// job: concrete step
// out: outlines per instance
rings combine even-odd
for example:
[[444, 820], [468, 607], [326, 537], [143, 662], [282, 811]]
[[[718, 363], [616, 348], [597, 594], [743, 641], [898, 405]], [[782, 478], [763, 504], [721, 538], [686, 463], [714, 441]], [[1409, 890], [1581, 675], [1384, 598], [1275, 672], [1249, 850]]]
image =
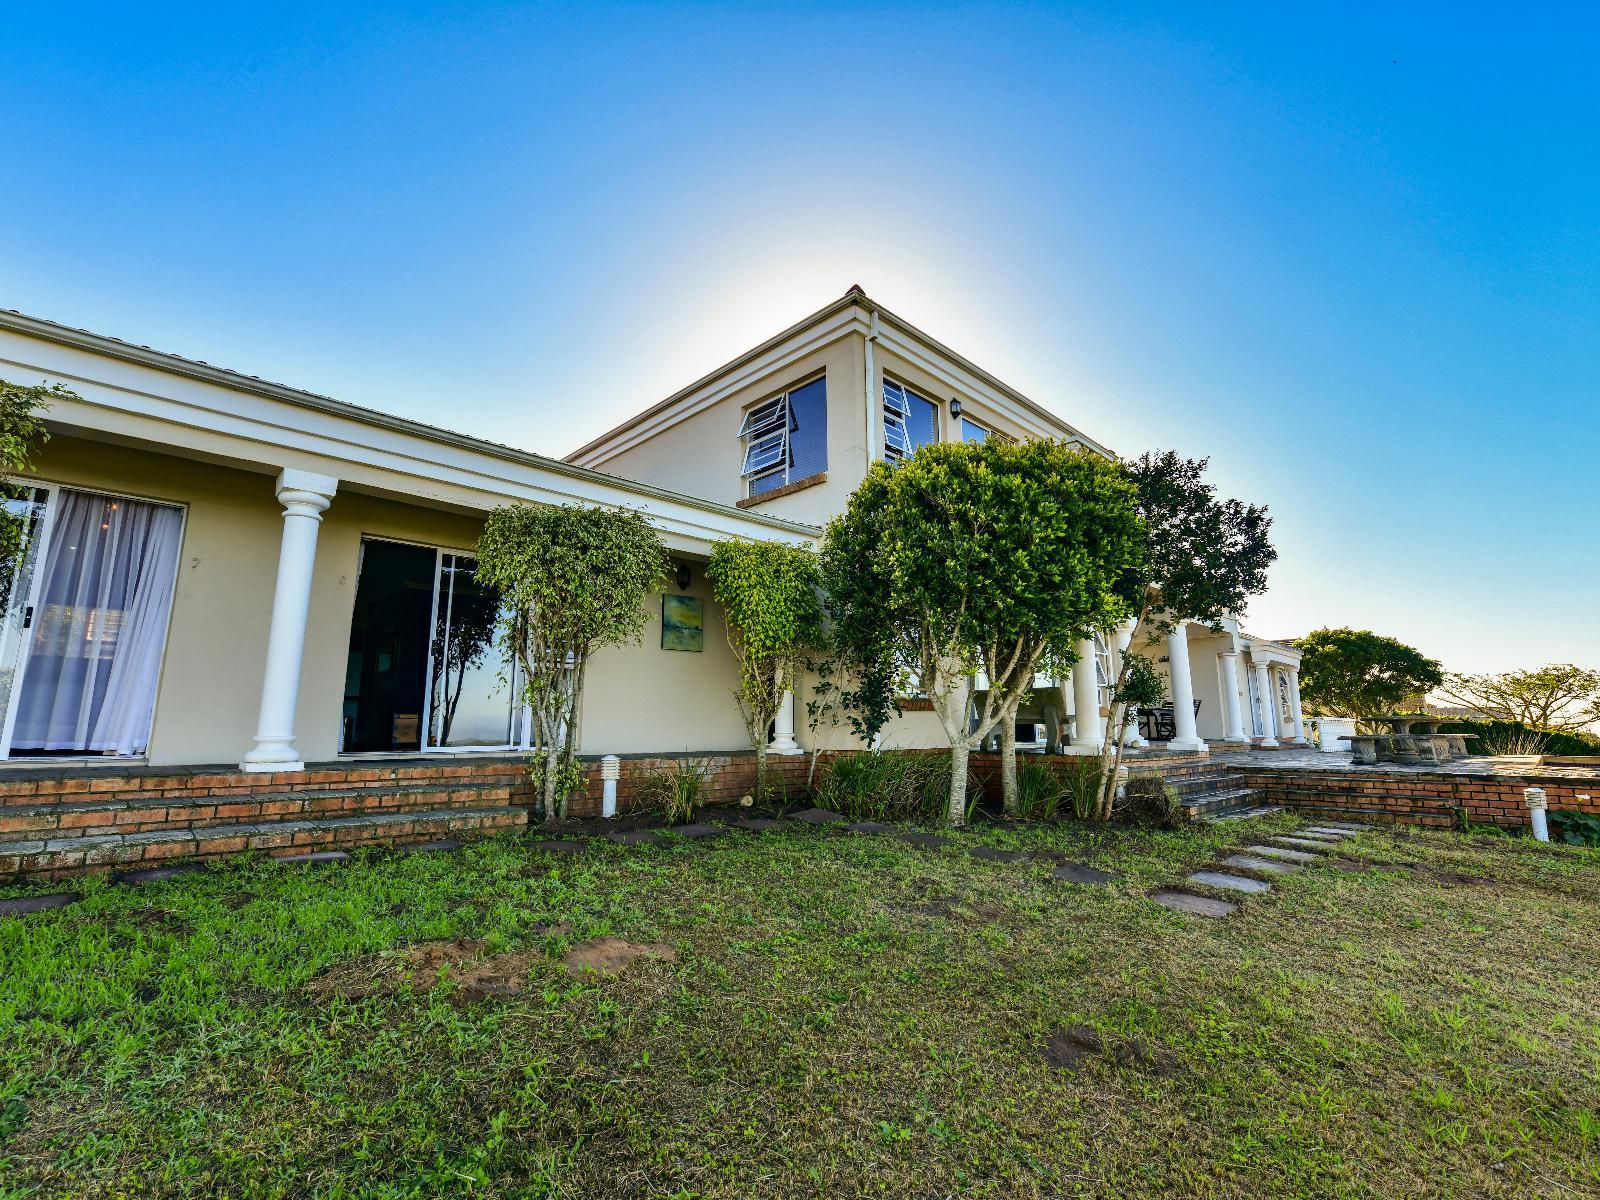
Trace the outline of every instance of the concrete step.
[[1183, 815], [1189, 820], [1216, 820], [1246, 812], [1258, 814], [1266, 810], [1260, 803], [1261, 791], [1255, 788], [1236, 786], [1180, 798], [1180, 808]]
[[0, 809], [0, 839], [13, 840], [115, 835], [160, 831], [194, 830], [233, 824], [314, 819], [339, 815], [385, 814], [488, 807], [511, 804], [511, 788], [503, 783], [452, 782], [445, 784], [413, 787], [286, 790], [254, 795], [213, 795], [148, 799], [109, 799], [7, 806]]
[[300, 820], [281, 819], [129, 833], [60, 836], [0, 844], [0, 880], [58, 878], [133, 864], [152, 865], [179, 859], [207, 859], [250, 851], [285, 854], [354, 849], [362, 846], [436, 840], [448, 835], [483, 834], [526, 827], [526, 811], [505, 804], [472, 808], [439, 808], [425, 811], [371, 812], [359, 815]]

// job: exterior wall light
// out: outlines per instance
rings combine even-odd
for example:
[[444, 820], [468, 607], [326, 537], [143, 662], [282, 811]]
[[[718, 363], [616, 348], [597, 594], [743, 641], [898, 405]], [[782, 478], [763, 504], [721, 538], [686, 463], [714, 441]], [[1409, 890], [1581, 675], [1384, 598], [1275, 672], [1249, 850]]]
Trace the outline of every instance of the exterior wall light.
[[960, 417], [963, 410], [962, 404], [958, 398], [952, 397], [949, 404], [949, 412], [952, 417]]
[[679, 562], [676, 567], [676, 581], [680, 590], [686, 590], [689, 586], [691, 579], [691, 573], [687, 564]]

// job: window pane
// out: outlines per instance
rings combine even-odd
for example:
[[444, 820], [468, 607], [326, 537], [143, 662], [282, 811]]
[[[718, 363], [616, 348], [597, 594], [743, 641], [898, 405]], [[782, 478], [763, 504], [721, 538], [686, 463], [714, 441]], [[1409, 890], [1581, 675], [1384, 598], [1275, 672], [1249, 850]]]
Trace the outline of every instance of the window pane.
[[988, 431], [984, 428], [967, 419], [963, 418], [961, 424], [963, 441], [970, 443], [982, 443], [988, 438]]
[[496, 635], [500, 603], [498, 592], [476, 581], [474, 558], [446, 553], [441, 555], [434, 636], [432, 646], [432, 689], [429, 708], [429, 746], [445, 747], [504, 746], [511, 742], [512, 695], [506, 679], [505, 662]]
[[762, 439], [753, 441], [749, 444], [742, 473], [747, 475], [776, 466], [783, 467], [787, 442], [787, 432], [781, 431]]
[[827, 467], [827, 406], [825, 378], [819, 378], [792, 391], [788, 396], [791, 419], [791, 431], [789, 451], [789, 482], [825, 471]]
[[751, 479], [749, 493], [752, 497], [764, 494], [785, 485], [785, 473], [781, 468]]
[[933, 402], [892, 380], [885, 379], [883, 387], [884, 403], [885, 456], [891, 459], [914, 452], [918, 447], [938, 441], [936, 407]]

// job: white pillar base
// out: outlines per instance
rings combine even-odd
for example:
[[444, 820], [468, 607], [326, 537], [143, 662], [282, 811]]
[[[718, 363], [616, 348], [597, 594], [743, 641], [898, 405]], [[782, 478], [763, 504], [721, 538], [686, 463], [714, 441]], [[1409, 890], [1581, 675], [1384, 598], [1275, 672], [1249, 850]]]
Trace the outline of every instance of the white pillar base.
[[786, 691], [774, 719], [774, 736], [767, 748], [769, 754], [786, 755], [797, 755], [805, 753], [794, 737], [795, 720], [793, 691]]
[[1186, 752], [1207, 752], [1210, 746], [1204, 741], [1196, 737], [1194, 738], [1175, 738], [1165, 742], [1165, 749], [1169, 751]]

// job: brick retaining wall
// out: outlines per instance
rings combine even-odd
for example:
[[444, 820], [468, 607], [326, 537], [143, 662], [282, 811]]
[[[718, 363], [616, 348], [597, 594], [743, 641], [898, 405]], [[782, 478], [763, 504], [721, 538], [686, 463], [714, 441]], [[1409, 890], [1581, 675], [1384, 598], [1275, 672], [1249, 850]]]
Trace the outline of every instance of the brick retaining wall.
[[1319, 814], [1364, 817], [1401, 823], [1444, 827], [1458, 824], [1458, 809], [1473, 823], [1525, 829], [1530, 824], [1522, 790], [1529, 787], [1545, 788], [1550, 809], [1600, 813], [1600, 771], [1591, 778], [1569, 775], [1483, 773], [1387, 772], [1370, 768], [1342, 770], [1251, 767], [1231, 768], [1250, 786], [1260, 789], [1266, 802]]

